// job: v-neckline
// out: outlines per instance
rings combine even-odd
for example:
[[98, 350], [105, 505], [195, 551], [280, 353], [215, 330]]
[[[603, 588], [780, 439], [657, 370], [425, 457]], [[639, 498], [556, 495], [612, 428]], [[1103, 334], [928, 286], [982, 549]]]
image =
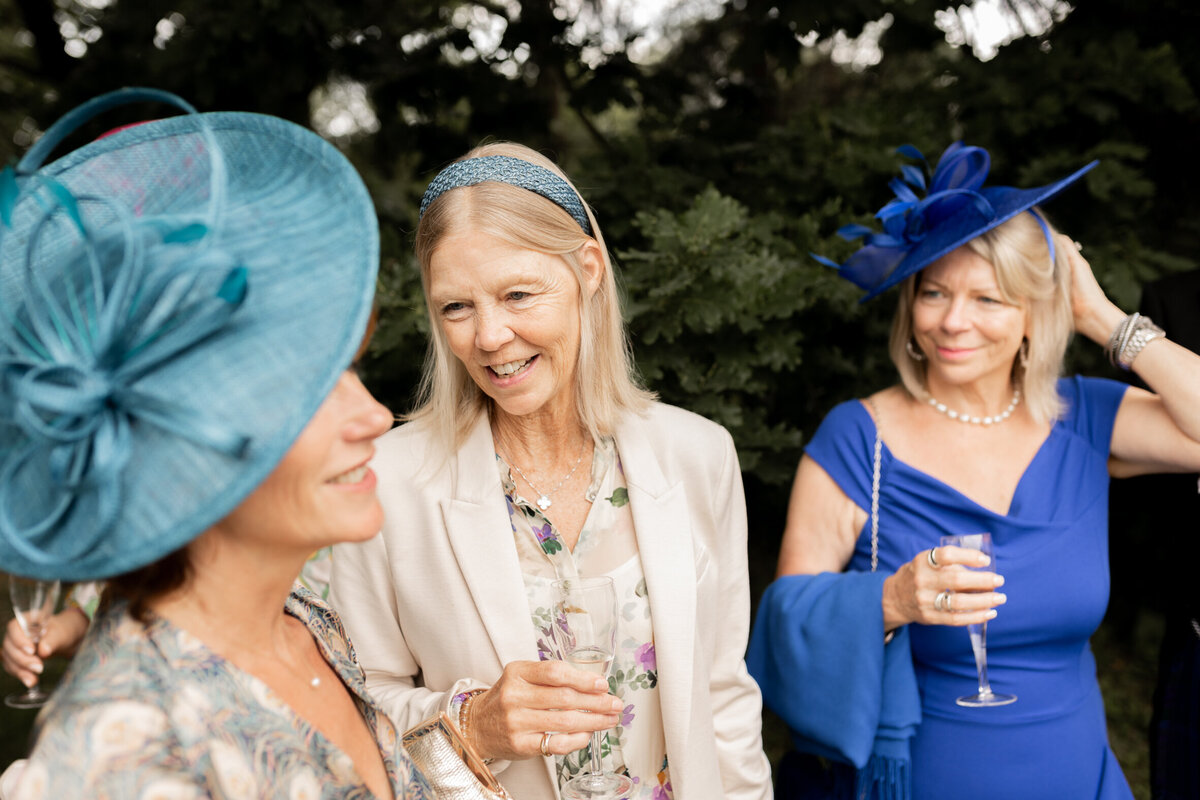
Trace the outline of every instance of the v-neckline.
[[1030, 472], [1046, 449], [1048, 443], [1054, 435], [1058, 426], [1057, 422], [1053, 423], [1031, 458], [1022, 471], [1014, 487], [1007, 509], [1001, 512], [985, 505], [950, 484], [896, 456], [887, 443], [883, 440], [876, 422], [869, 409], [864, 403], [860, 403], [860, 407], [867, 416], [876, 435], [880, 436], [882, 448], [893, 462], [918, 475], [941, 486], [976, 507], [995, 517], [1010, 519], [1012, 510]]
[[[297, 711], [265, 680], [245, 669], [215, 650], [203, 639], [165, 617], [154, 614], [152, 624], [163, 626], [163, 631], [174, 640], [171, 654], [164, 654], [174, 667], [195, 671], [196, 664], [218, 658], [226, 667], [227, 674], [238, 688], [257, 700], [261, 709], [281, 717], [303, 736], [315, 738], [325, 750], [336, 754], [350, 763], [367, 794], [365, 800], [376, 800], [378, 796], [367, 785], [353, 760], [345, 750], [335, 743], [314, 723]], [[322, 657], [350, 695], [380, 753], [388, 780], [389, 791], [395, 791], [394, 765], [381, 744], [378, 718], [374, 724], [366, 718], [368, 712], [379, 714], [361, 692], [346, 679], [335, 664], [336, 658], [328, 644], [315, 634], [309, 623], [315, 610], [305, 607], [290, 595], [284, 607], [285, 613], [301, 623], [313, 639]], [[270, 699], [274, 706], [261, 702], [264, 697]], [[162, 645], [156, 641], [155, 645], [162, 653]], [[194, 654], [198, 650], [204, 657], [200, 659]], [[187, 648], [179, 645], [183, 642], [187, 642]], [[395, 727], [389, 718], [387, 723]]]

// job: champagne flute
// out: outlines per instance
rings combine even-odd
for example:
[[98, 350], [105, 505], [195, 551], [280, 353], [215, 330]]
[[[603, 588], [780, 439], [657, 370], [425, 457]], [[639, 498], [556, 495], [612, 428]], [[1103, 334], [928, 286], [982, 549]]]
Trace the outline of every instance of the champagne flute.
[[[46, 623], [54, 613], [60, 590], [60, 583], [56, 581], [43, 581], [9, 575], [9, 592], [14, 614], [21, 628], [31, 641], [35, 652], [44, 632]], [[42, 707], [50, 696], [41, 690], [35, 677], [35, 684], [24, 692], [11, 694], [4, 698], [5, 705], [15, 708], [30, 709]]]
[[[987, 625], [986, 621], [979, 624], [971, 624], [967, 626], [970, 639], [974, 653], [978, 678], [978, 689], [976, 694], [958, 697], [955, 702], [960, 706], [979, 707], [1007, 705], [1017, 700], [1017, 695], [994, 693], [990, 686], [987, 671], [986, 643]], [[995, 562], [991, 534], [986, 532], [966, 535], [946, 535], [941, 537], [940, 545], [979, 550], [990, 558], [987, 566], [969, 568], [979, 571], [995, 572]]]
[[[556, 597], [554, 605], [555, 631], [562, 659], [573, 666], [604, 678], [608, 677], [615, 651], [618, 617], [617, 597], [612, 579], [607, 577], [584, 578], [579, 577], [553, 581]], [[621, 797], [630, 793], [634, 785], [628, 777], [604, 771], [601, 759], [602, 731], [592, 733], [590, 748], [590, 770], [573, 778], [562, 786], [561, 796], [567, 800], [595, 800]]]

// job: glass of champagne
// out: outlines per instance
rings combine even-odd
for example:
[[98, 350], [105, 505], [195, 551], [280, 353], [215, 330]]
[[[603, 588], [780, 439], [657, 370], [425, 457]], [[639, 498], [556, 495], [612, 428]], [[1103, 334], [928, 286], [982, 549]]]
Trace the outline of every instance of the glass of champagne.
[[[554, 627], [562, 659], [573, 666], [604, 678], [608, 677], [615, 651], [618, 620], [618, 608], [615, 588], [612, 579], [607, 577], [584, 578], [578, 577], [555, 581]], [[602, 732], [593, 732], [590, 747], [590, 770], [573, 778], [562, 787], [561, 796], [567, 800], [594, 800], [623, 797], [631, 792], [633, 784], [627, 776], [604, 772], [601, 757]]]
[[[60, 583], [56, 581], [43, 581], [9, 575], [8, 579], [10, 596], [14, 614], [22, 630], [31, 641], [35, 651], [43, 635], [47, 621], [54, 613], [60, 590]], [[4, 701], [8, 707], [27, 709], [42, 707], [50, 696], [42, 691], [35, 678], [35, 684], [24, 692], [7, 695]]]
[[[1016, 701], [1018, 696], [1011, 694], [1002, 694], [993, 692], [988, 679], [986, 645], [987, 622], [967, 626], [970, 639], [974, 653], [978, 678], [978, 689], [976, 694], [959, 697], [955, 701], [959, 706], [978, 707], [1007, 705]], [[979, 550], [990, 558], [987, 566], [969, 568], [979, 571], [995, 572], [995, 560], [991, 535], [987, 532], [963, 535], [947, 535], [941, 537], [940, 545]]]

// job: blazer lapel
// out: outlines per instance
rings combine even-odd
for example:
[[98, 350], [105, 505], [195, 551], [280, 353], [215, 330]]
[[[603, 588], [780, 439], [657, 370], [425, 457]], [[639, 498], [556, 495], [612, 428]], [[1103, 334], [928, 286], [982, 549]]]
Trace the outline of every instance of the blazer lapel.
[[450, 497], [443, 498], [440, 503], [448, 538], [477, 611], [488, 633], [500, 667], [513, 660], [538, 660], [537, 646], [524, 589], [524, 581], [513, 540], [512, 529], [500, 480], [487, 415], [483, 413], [456, 455]]
[[[687, 735], [691, 728], [692, 688], [694, 673], [694, 627], [696, 623], [696, 567], [687, 494], [682, 482], [668, 480], [650, 443], [661, 439], [660, 435], [646, 428], [650, 423], [639, 417], [632, 417], [619, 428], [615, 438], [625, 474], [641, 561], [646, 581], [655, 641], [655, 651], [660, 679], [658, 686], [668, 750], [678, 760], [688, 753]], [[672, 776], [685, 774], [681, 764], [678, 772], [672, 770]]]

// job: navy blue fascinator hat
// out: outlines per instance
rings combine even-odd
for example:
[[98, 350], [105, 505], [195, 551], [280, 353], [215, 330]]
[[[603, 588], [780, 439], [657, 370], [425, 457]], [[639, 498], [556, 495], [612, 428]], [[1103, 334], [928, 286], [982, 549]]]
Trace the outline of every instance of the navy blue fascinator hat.
[[[69, 113], [49, 130], [15, 167], [0, 172], [0, 570], [45, 579], [102, 579], [146, 565], [187, 543], [229, 513], [268, 476], [316, 411], [354, 355], [369, 317], [378, 263], [378, 231], [372, 203], [357, 173], [337, 149], [300, 125], [250, 113], [198, 113], [176, 96], [152, 90], [127, 89], [98, 97]], [[121, 130], [43, 166], [45, 157], [77, 126], [111, 107], [135, 101], [164, 101], [190, 113]]]
[[[1025, 190], [1004, 186], [985, 186], [991, 160], [986, 150], [956, 142], [945, 150], [927, 182], [925, 170], [911, 164], [901, 167], [902, 177], [888, 183], [895, 196], [874, 216], [882, 222], [882, 233], [860, 225], [846, 225], [837, 232], [848, 241], [862, 238], [864, 245], [841, 265], [814, 254], [819, 262], [837, 268], [840, 275], [868, 292], [860, 302], [871, 299], [960, 246], [1025, 211], [1032, 212], [1045, 232], [1053, 260], [1054, 246], [1047, 225], [1033, 207], [1055, 196], [1100, 163], [1095, 160], [1067, 177], [1043, 187]], [[926, 164], [923, 155], [914, 147], [905, 144], [897, 152]]]

